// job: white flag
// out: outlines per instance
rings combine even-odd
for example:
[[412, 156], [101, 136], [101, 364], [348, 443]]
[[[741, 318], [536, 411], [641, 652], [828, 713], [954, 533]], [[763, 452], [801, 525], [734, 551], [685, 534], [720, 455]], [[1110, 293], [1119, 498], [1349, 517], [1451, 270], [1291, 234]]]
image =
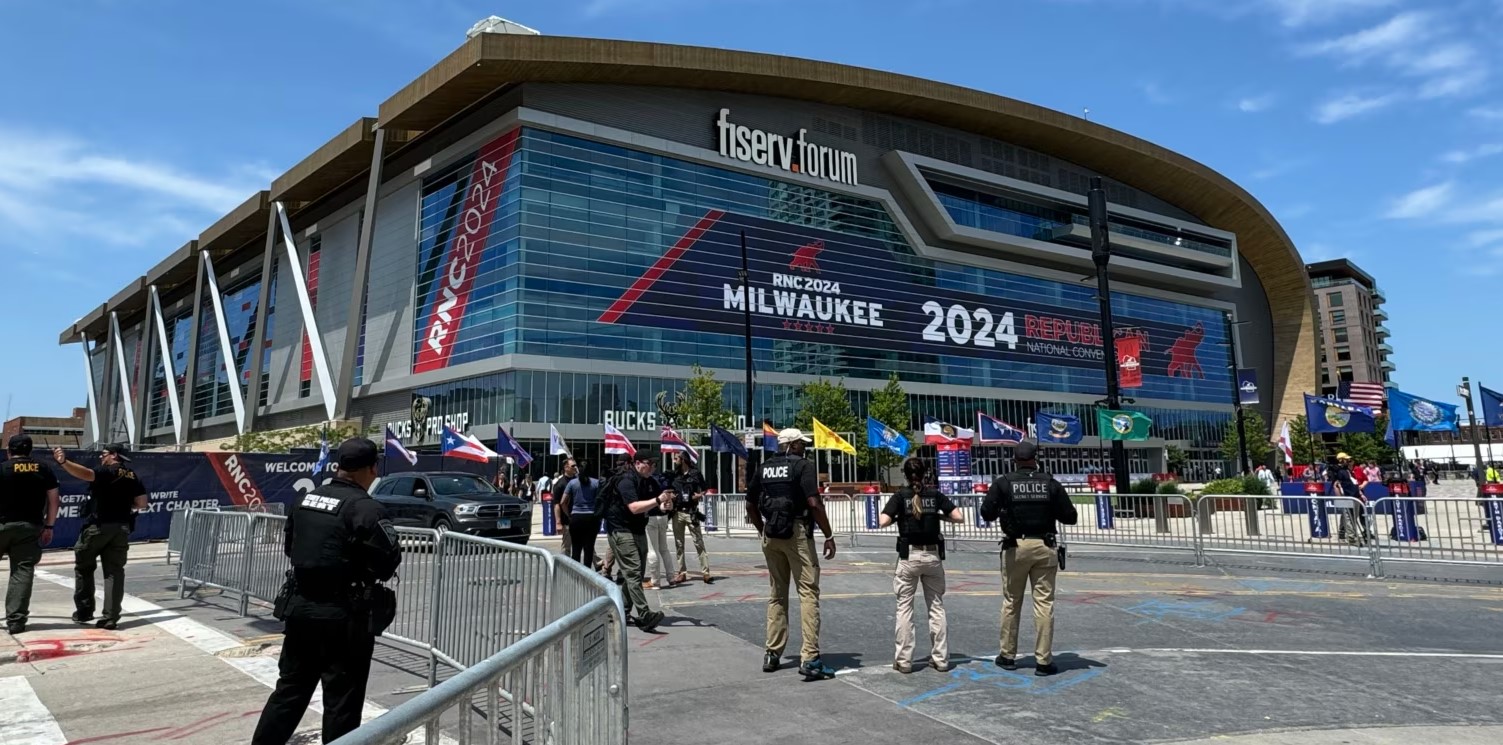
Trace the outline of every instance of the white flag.
[[550, 424], [550, 432], [549, 455], [564, 455], [572, 458], [572, 453], [566, 444], [554, 425]]
[[1292, 466], [1293, 458], [1292, 443], [1290, 435], [1289, 423], [1286, 419], [1283, 423], [1278, 443], [1279, 448], [1283, 454], [1286, 466]]

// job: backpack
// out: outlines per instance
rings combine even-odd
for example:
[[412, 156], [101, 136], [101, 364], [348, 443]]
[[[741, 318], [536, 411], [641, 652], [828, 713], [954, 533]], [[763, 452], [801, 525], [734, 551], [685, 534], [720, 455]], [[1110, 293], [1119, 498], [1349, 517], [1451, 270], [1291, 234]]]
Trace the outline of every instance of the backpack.
[[610, 504], [614, 501], [619, 501], [619, 483], [621, 479], [626, 477], [626, 473], [615, 473], [596, 491], [592, 516], [601, 520], [606, 517]]

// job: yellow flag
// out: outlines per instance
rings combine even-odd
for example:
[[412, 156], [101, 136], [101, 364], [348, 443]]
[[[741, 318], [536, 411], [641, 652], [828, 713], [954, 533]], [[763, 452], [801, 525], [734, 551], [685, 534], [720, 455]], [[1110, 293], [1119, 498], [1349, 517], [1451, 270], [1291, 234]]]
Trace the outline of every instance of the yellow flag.
[[842, 451], [852, 455], [857, 455], [854, 447], [825, 425], [814, 418], [813, 423], [814, 434], [813, 439], [813, 446], [817, 449], [830, 449]]

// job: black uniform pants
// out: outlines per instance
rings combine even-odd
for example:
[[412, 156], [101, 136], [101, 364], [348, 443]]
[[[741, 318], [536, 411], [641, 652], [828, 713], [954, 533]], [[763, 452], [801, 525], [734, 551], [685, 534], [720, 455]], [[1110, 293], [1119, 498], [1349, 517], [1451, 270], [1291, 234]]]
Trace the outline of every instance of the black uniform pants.
[[360, 726], [375, 640], [360, 624], [356, 634], [350, 621], [327, 621], [292, 618], [287, 620], [284, 643], [279, 662], [279, 680], [262, 713], [252, 740], [252, 745], [285, 745], [295, 732], [317, 685], [322, 682], [324, 707], [322, 739], [326, 744]]
[[570, 518], [568, 529], [571, 540], [570, 557], [590, 569], [594, 568], [596, 540], [598, 536], [602, 520], [590, 513], [583, 514], [575, 513]]

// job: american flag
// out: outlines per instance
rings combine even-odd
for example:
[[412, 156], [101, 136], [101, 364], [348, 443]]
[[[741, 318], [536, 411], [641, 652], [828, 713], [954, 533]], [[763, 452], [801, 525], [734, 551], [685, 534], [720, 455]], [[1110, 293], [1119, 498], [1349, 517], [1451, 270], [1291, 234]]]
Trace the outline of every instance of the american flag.
[[636, 449], [627, 437], [619, 429], [607, 423], [604, 427], [604, 453], [609, 454], [635, 456]]
[[1375, 383], [1343, 381], [1339, 383], [1338, 398], [1355, 405], [1369, 407], [1380, 411], [1384, 406], [1386, 395], [1386, 387], [1381, 383]]

